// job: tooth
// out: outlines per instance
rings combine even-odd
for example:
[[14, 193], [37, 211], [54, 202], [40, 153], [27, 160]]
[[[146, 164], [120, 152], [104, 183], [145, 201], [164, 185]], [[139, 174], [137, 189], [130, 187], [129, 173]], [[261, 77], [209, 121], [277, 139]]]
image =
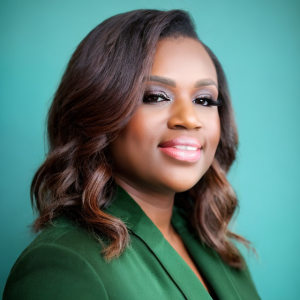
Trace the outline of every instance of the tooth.
[[182, 145], [180, 145], [176, 146], [178, 145], [174, 146], [176, 148], [182, 150], [186, 150], [186, 146]]
[[173, 147], [181, 150], [195, 150], [193, 151], [197, 150], [197, 147], [188, 146], [182, 145], [177, 145]]

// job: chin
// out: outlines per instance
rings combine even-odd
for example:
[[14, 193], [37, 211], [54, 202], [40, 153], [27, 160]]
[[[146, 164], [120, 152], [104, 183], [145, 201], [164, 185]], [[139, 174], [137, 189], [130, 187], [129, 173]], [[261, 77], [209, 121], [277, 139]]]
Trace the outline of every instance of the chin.
[[188, 190], [195, 186], [203, 176], [206, 172], [209, 167], [210, 166], [206, 166], [201, 168], [201, 167], [197, 170], [188, 170], [190, 171], [182, 170], [172, 170], [172, 172], [164, 173], [162, 177], [160, 177], [160, 181], [162, 184], [163, 182], [165, 187], [170, 190], [177, 193], [183, 192]]
[[187, 180], [182, 180], [182, 177], [181, 180], [169, 182], [168, 185], [169, 189], [176, 193], [179, 193], [184, 192], [192, 188], [199, 180], [191, 180], [185, 179]]

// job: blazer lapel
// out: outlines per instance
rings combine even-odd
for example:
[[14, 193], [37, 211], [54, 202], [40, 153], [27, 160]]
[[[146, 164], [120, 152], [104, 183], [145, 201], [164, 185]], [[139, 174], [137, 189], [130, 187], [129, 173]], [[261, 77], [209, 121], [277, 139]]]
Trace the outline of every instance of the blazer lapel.
[[132, 233], [140, 238], [160, 262], [164, 269], [169, 275], [185, 297], [186, 299], [193, 300], [210, 300], [212, 299], [209, 294], [191, 269], [174, 249], [167, 241], [159, 230], [138, 205], [125, 190], [118, 186], [117, 193], [117, 197], [107, 210], [107, 212], [119, 218], [124, 221], [127, 227]]
[[179, 211], [176, 207], [173, 214], [172, 222], [177, 231], [180, 235], [184, 242], [187, 248], [201, 271], [210, 284], [220, 300], [227, 300], [242, 299], [237, 290], [234, 284], [230, 275], [230, 267], [224, 264], [216, 252], [212, 250], [208, 247], [200, 240], [198, 236], [193, 230], [189, 229], [190, 226], [187, 221]]

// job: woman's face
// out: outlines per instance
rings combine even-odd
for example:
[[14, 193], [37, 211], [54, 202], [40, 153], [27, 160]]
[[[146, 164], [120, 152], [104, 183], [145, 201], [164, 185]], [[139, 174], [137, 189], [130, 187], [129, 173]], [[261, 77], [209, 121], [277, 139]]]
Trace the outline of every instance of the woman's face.
[[216, 71], [212, 61], [200, 42], [190, 38], [162, 39], [157, 46], [150, 78], [145, 80], [146, 92], [142, 103], [126, 126], [110, 146], [110, 152], [115, 166], [114, 171], [115, 177], [121, 179], [134, 188], [143, 191], [164, 193], [181, 192], [189, 189], [197, 183], [212, 163], [220, 137], [220, 122], [217, 106], [210, 106], [218, 97], [218, 84]]

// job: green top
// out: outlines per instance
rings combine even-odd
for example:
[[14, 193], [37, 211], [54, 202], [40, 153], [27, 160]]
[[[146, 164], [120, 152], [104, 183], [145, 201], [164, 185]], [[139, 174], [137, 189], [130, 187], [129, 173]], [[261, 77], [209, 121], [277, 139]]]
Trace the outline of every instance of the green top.
[[[110, 205], [107, 212], [123, 220], [129, 230], [131, 241], [130, 246], [118, 258], [107, 263], [100, 254], [101, 246], [97, 240], [83, 228], [79, 227], [66, 217], [61, 217], [54, 220], [53, 226], [46, 227], [24, 251], [14, 265], [8, 278], [4, 293], [3, 300], [35, 300], [44, 299], [58, 300], [62, 299], [109, 300], [151, 300], [158, 299], [175, 300], [179, 299], [200, 300], [207, 300], [212, 299], [192, 270], [166, 240], [158, 229], [126, 191], [119, 187], [116, 200]], [[189, 226], [184, 214], [179, 210], [174, 208], [172, 224], [181, 237], [200, 271], [220, 300], [253, 300], [260, 299], [247, 269], [239, 270], [230, 267], [223, 263], [217, 254], [203, 244]]]

